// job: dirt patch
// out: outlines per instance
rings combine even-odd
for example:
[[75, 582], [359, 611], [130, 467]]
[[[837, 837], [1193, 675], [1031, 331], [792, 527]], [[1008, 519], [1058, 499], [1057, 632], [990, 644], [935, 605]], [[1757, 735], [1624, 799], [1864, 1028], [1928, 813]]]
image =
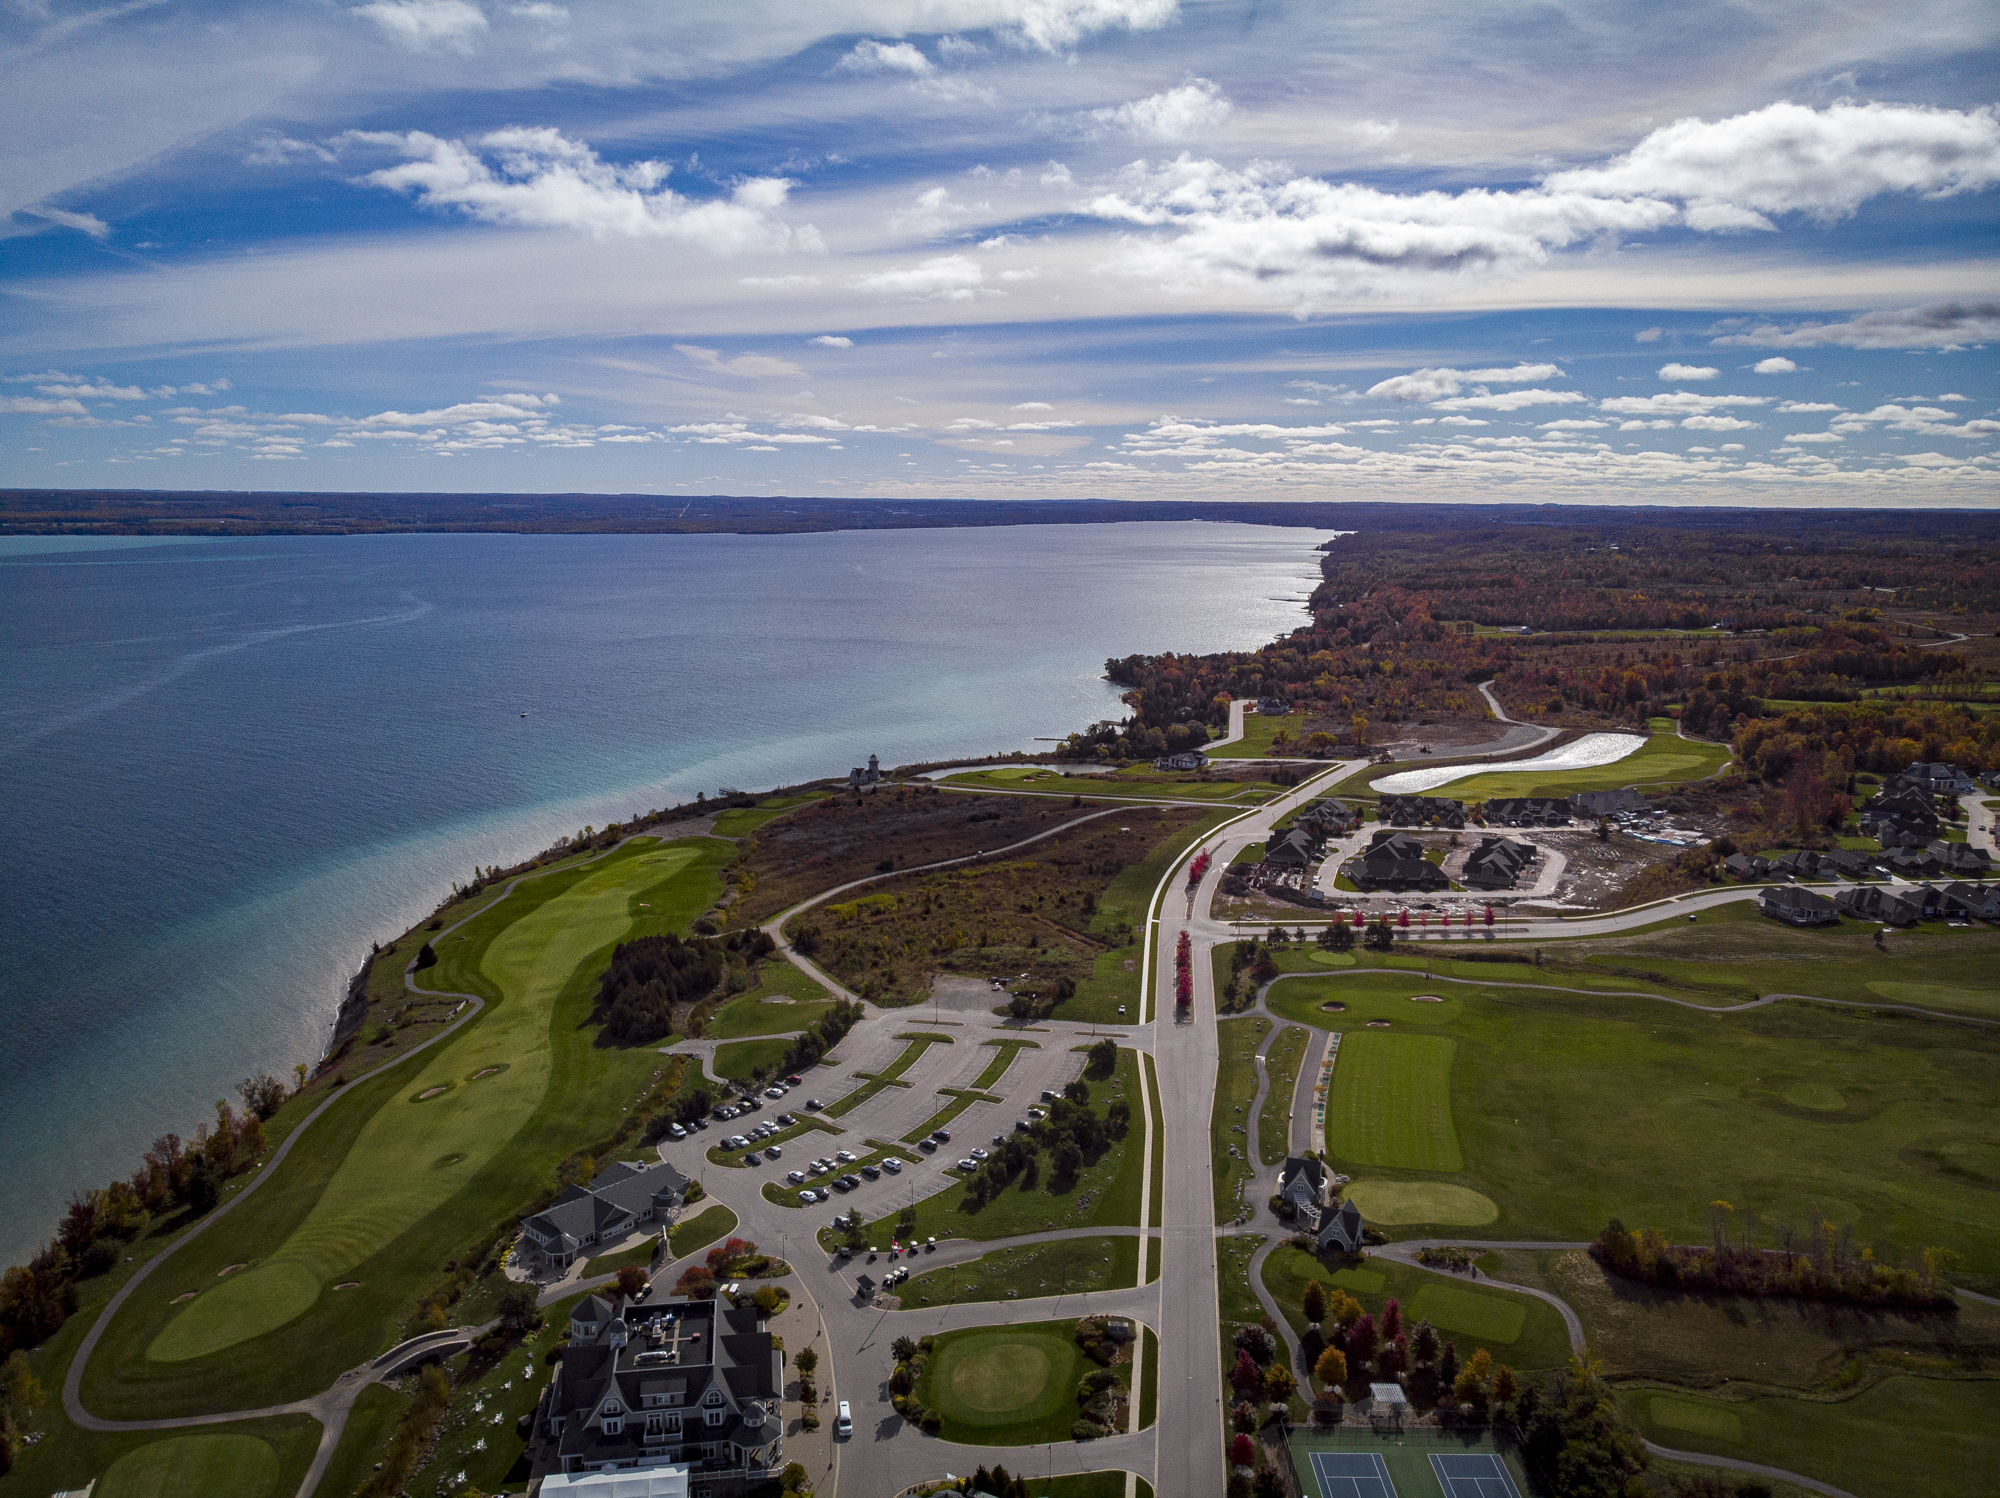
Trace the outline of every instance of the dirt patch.
[[191, 1291], [183, 1293], [172, 1300], [169, 1304], [180, 1304], [191, 1300], [195, 1298], [197, 1292]]
[[1441, 996], [1429, 995], [1413, 995], [1409, 997], [1412, 1002], [1431, 1003], [1441, 1003], [1445, 1002]]
[[217, 1277], [221, 1278], [229, 1276], [248, 1267], [246, 1262], [240, 1262], [225, 1267], [218, 1271]]
[[341, 1291], [359, 1288], [361, 1282], [351, 1281], [336, 1284], [331, 1288], [335, 1291]]

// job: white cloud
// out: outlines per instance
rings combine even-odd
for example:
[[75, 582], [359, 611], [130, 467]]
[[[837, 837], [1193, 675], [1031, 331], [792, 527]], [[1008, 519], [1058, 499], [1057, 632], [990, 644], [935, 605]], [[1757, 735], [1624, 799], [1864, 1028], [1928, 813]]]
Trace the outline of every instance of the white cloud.
[[1783, 439], [1786, 443], [1801, 444], [1837, 444], [1845, 441], [1841, 436], [1830, 431], [1825, 432], [1790, 434]]
[[[1533, 364], [1520, 363], [1511, 369], [1492, 368], [1464, 371], [1451, 368], [1421, 368], [1409, 374], [1385, 379], [1366, 390], [1367, 396], [1407, 401], [1430, 400], [1458, 394], [1466, 385], [1523, 384], [1564, 376], [1557, 365], [1547, 363]], [[1324, 389], [1302, 381], [1294, 381], [1295, 385]]]
[[1054, 409], [1050, 403], [1038, 401], [1029, 401], [1015, 404], [1010, 409], [1020, 411], [1045, 411]]
[[135, 386], [116, 386], [102, 380], [38, 384], [36, 388], [39, 394], [50, 397], [85, 398], [132, 401], [148, 399], [147, 391]]
[[902, 72], [916, 77], [923, 77], [935, 72], [934, 64], [915, 45], [905, 42], [889, 44], [870, 39], [861, 41], [839, 60], [838, 67], [850, 70]]
[[105, 239], [110, 233], [110, 225], [94, 215], [44, 207], [35, 207], [18, 210], [24, 214], [42, 219], [59, 226], [77, 230], [97, 239]]
[[962, 254], [931, 258], [910, 269], [881, 272], [860, 277], [855, 283], [860, 289], [916, 300], [969, 301], [978, 296], [1001, 295], [998, 291], [984, 287], [983, 271], [978, 261]]
[[354, 14], [373, 20], [384, 34], [399, 45], [416, 52], [439, 45], [461, 52], [470, 52], [475, 42], [489, 30], [486, 14], [468, 0], [373, 0], [354, 9]]
[[1555, 173], [1544, 182], [1546, 190], [1620, 198], [1672, 199], [1685, 203], [1685, 222], [1696, 230], [1773, 229], [1767, 214], [1800, 213], [1825, 221], [1847, 216], [1879, 193], [1913, 192], [1936, 197], [1977, 190], [2000, 180], [2000, 121], [1991, 105], [1967, 112], [1915, 106], [1837, 102], [1823, 111], [1786, 102], [1712, 122], [1688, 118], [1651, 133], [1632, 152], [1604, 166]]
[[1600, 410], [1621, 414], [1657, 414], [1661, 413], [1690, 414], [1735, 406], [1758, 406], [1768, 404], [1771, 398], [1730, 395], [1711, 396], [1677, 390], [1645, 397], [1614, 397], [1599, 401]]
[[1457, 415], [1451, 415], [1441, 418], [1424, 418], [1414, 424], [1428, 424], [1434, 421], [1439, 425], [1465, 427], [1483, 427], [1492, 424], [1488, 420]]
[[1798, 366], [1793, 360], [1780, 356], [1772, 356], [1757, 362], [1753, 367], [1753, 372], [1759, 374], [1777, 374], [1797, 372]]
[[1954, 424], [1955, 413], [1938, 406], [1908, 406], [1898, 403], [1880, 405], [1867, 413], [1852, 413], [1841, 416], [1833, 424], [1835, 430], [1860, 431], [1869, 423], [1884, 423], [1889, 429], [1926, 435], [1978, 438], [2000, 435], [2000, 420], [1980, 419]]
[[1220, 127], [1234, 110], [1218, 84], [1198, 76], [1173, 89], [1119, 105], [1090, 111], [1084, 118], [1097, 128], [1117, 131], [1141, 140], [1175, 142], [1192, 139]]
[[1649, 343], [1658, 341], [1662, 335], [1663, 329], [1657, 326], [1638, 331], [1634, 335], [1634, 341], [1640, 343]]
[[1767, 323], [1747, 330], [1729, 332], [1711, 340], [1714, 345], [1788, 347], [1841, 346], [1862, 349], [1934, 348], [1946, 350], [2000, 337], [2000, 301], [1946, 302], [1905, 309], [1867, 313], [1842, 323], [1806, 323], [1785, 327]]
[[1301, 315], [1328, 300], [1413, 289], [1411, 279], [1519, 273], [1578, 243], [1684, 225], [1699, 232], [1775, 227], [1765, 214], [1799, 212], [1824, 221], [1844, 216], [1877, 194], [1912, 191], [1934, 196], [1972, 191], [2000, 178], [2000, 126], [1991, 107], [1968, 112], [1892, 106], [1836, 104], [1823, 111], [1783, 103], [1711, 123], [1688, 119], [1654, 132], [1630, 153], [1603, 166], [1552, 173], [1532, 189], [1402, 193], [1293, 175], [1267, 162], [1234, 169], [1186, 155], [1158, 166], [1137, 162], [1081, 207], [1089, 215], [1134, 226], [1136, 232], [1110, 269], [1181, 292], [1221, 285], [1292, 301]]
[[818, 233], [809, 226], [795, 230], [778, 216], [792, 185], [788, 179], [760, 177], [740, 181], [728, 198], [697, 201], [677, 194], [665, 185], [671, 167], [651, 159], [620, 166], [602, 161], [591, 147], [552, 128], [511, 127], [489, 133], [472, 144], [423, 133], [350, 132], [342, 142], [387, 148], [408, 159], [405, 164], [368, 173], [360, 180], [392, 191], [413, 193], [421, 207], [459, 210], [488, 223], [584, 231], [597, 239], [672, 238], [722, 255], [743, 250], [819, 249]]
[[674, 344], [675, 350], [698, 365], [717, 373], [748, 378], [762, 378], [778, 376], [798, 376], [805, 373], [800, 367], [785, 360], [763, 355], [747, 354], [724, 360], [717, 350], [689, 344]]
[[1539, 429], [1553, 431], [1570, 431], [1605, 428], [1609, 423], [1593, 419], [1581, 418], [1569, 418], [1541, 423]]
[[1530, 389], [1468, 395], [1430, 402], [1431, 408], [1438, 410], [1486, 410], [1510, 412], [1538, 405], [1583, 403], [1588, 397], [1576, 392], [1560, 392], [1542, 389]]
[[1156, 29], [1178, 18], [1178, 0], [1021, 0], [1008, 32], [1020, 44], [1047, 52], [1066, 51], [1086, 36], [1121, 27], [1135, 32]]
[[1687, 429], [1710, 431], [1732, 431], [1756, 428], [1761, 424], [1729, 416], [1695, 415], [1687, 417], [1680, 422], [1680, 426]]
[[1665, 381], [1704, 381], [1717, 378], [1720, 372], [1716, 367], [1694, 366], [1676, 362], [1671, 362], [1658, 369], [1658, 378]]
[[80, 416], [88, 415], [87, 409], [75, 398], [51, 399], [28, 397], [0, 397], [0, 414], [62, 414]]
[[1841, 411], [1843, 408], [1835, 404], [1792, 401], [1786, 401], [1776, 407], [1777, 411], [1784, 414], [1827, 413]]
[[1354, 136], [1371, 146], [1384, 145], [1398, 133], [1401, 124], [1398, 120], [1382, 121], [1365, 119], [1338, 126], [1343, 133]]
[[853, 347], [853, 340], [849, 337], [837, 335], [819, 335], [808, 341], [813, 345], [831, 348], [845, 349]]

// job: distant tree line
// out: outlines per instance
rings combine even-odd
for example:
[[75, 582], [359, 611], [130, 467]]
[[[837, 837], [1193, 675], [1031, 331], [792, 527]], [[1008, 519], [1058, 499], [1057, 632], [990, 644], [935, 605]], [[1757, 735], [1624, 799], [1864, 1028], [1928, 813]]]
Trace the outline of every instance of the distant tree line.
[[1918, 1267], [1890, 1264], [1855, 1246], [1850, 1229], [1820, 1223], [1802, 1235], [1782, 1229], [1778, 1248], [1765, 1250], [1730, 1241], [1731, 1207], [1718, 1201], [1711, 1209], [1713, 1240], [1709, 1245], [1672, 1245], [1654, 1228], [1635, 1234], [1614, 1218], [1594, 1242], [1591, 1255], [1615, 1275], [1662, 1288], [1943, 1310], [1957, 1306], [1945, 1274], [1956, 1258], [1947, 1249], [1927, 1249]]
[[752, 928], [721, 937], [683, 938], [674, 934], [644, 936], [617, 946], [601, 979], [595, 1013], [611, 1038], [626, 1044], [645, 1044], [673, 1033], [677, 1010], [701, 1001], [726, 983], [734, 956], [738, 966], [759, 961], [776, 949], [768, 933]]

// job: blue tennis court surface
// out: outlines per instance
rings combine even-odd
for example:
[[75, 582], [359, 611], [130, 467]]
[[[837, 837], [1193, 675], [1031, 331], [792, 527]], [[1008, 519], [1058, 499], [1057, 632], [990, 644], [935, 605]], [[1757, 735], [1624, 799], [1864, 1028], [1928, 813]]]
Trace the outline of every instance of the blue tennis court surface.
[[1372, 1453], [1349, 1453], [1315, 1452], [1311, 1454], [1311, 1464], [1323, 1498], [1396, 1498], [1396, 1492], [1381, 1457]]
[[1499, 1455], [1482, 1453], [1431, 1454], [1429, 1459], [1437, 1479], [1447, 1498], [1521, 1498]]

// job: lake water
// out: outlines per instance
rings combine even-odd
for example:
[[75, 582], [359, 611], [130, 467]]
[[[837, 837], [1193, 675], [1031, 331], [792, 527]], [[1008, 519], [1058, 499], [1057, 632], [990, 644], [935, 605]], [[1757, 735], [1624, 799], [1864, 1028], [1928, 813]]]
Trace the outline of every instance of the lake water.
[[372, 940], [407, 928], [478, 864], [511, 863], [569, 832], [732, 786], [754, 789], [841, 773], [877, 752], [885, 765], [1022, 749], [1124, 710], [1100, 672], [1107, 656], [1253, 647], [1300, 623], [1326, 532], [1193, 522], [791, 535], [261, 537], [161, 544], [0, 538], [0, 759], [11, 845], [0, 878], [0, 1262], [14, 1262], [48, 1234], [69, 1192], [129, 1172], [156, 1133], [190, 1131], [243, 1076], [318, 1058], [343, 988]]

